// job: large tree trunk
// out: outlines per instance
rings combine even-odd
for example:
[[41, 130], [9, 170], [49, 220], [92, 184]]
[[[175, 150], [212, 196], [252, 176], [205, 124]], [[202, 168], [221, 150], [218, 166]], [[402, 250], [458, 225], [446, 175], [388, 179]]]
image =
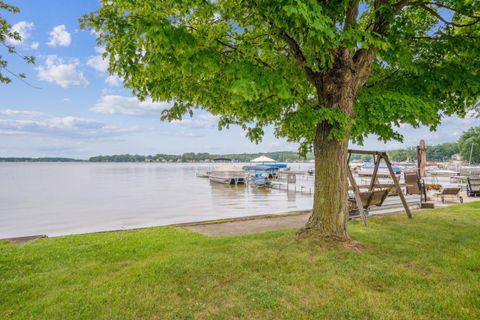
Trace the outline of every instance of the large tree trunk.
[[[338, 140], [330, 136], [331, 125], [325, 121], [317, 125], [314, 142], [315, 168], [315, 184], [313, 210], [303, 232], [319, 234], [324, 237], [330, 237], [341, 240], [348, 240], [347, 226], [348, 212], [347, 200], [348, 194], [348, 184], [347, 180], [348, 174], [348, 146], [351, 130], [351, 123], [347, 124], [342, 138]], [[355, 118], [354, 103], [358, 89], [362, 87], [368, 78], [373, 60], [373, 50], [367, 50], [353, 57], [347, 48], [340, 48], [336, 53], [333, 67], [328, 73], [320, 77], [318, 82], [312, 82], [316, 85], [320, 108], [330, 108], [340, 111], [350, 120]]]
[[[347, 125], [343, 136], [340, 140], [330, 137], [331, 125], [325, 121], [317, 125], [314, 142], [315, 172], [314, 200], [312, 213], [305, 227], [304, 231], [308, 233], [314, 232], [323, 236], [344, 240], [348, 239], [346, 223], [348, 217], [347, 200], [348, 193], [347, 172], [348, 143], [350, 136], [351, 124]], [[333, 70], [324, 78], [322, 89], [318, 91], [320, 104], [324, 107], [335, 109], [343, 113], [351, 120], [354, 116], [354, 111], [353, 107], [356, 91], [350, 64], [351, 59], [347, 50], [339, 51]]]
[[341, 141], [335, 140], [329, 137], [330, 127], [327, 123], [317, 125], [314, 143], [315, 167], [315, 181], [313, 211], [305, 227], [305, 232], [309, 233], [314, 232], [326, 237], [331, 237], [343, 240], [348, 238], [346, 227], [346, 221], [348, 216], [347, 207], [347, 167], [348, 141], [349, 137], [345, 136]]

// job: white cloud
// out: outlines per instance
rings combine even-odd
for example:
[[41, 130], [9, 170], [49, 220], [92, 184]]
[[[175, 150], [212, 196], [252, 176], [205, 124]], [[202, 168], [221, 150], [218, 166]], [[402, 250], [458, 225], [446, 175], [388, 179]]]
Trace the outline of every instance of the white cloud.
[[[89, 57], [86, 63], [88, 66], [102, 73], [107, 73], [109, 65], [108, 59], [109, 59], [108, 55], [104, 57], [105, 47], [95, 47], [95, 51], [97, 55]], [[114, 87], [118, 87], [123, 84], [123, 80], [116, 75], [109, 75], [105, 78], [105, 82], [110, 86]]]
[[0, 115], [7, 116], [21, 116], [32, 117], [41, 115], [44, 113], [33, 111], [18, 110], [8, 109], [0, 109]]
[[121, 86], [123, 83], [122, 79], [120, 78], [116, 75], [109, 75], [105, 80], [106, 83], [111, 86], [116, 87]]
[[12, 45], [19, 45], [21, 44], [30, 37], [31, 33], [31, 32], [34, 28], [34, 24], [31, 22], [24, 21], [20, 21], [12, 26], [12, 30], [13, 32], [17, 32], [21, 36], [21, 40], [17, 40], [10, 38], [7, 39], [7, 42]]
[[70, 63], [66, 63], [63, 59], [58, 57], [54, 55], [49, 55], [46, 60], [43, 66], [38, 67], [38, 71], [37, 75], [39, 79], [45, 81], [57, 84], [63, 88], [66, 88], [70, 86], [88, 86], [89, 82], [84, 76], [82, 72], [77, 69], [79, 65], [78, 59], [73, 59]]
[[96, 46], [94, 49], [96, 53], [100, 54], [100, 55], [104, 53], [105, 53], [106, 49], [104, 46]]
[[159, 115], [161, 110], [171, 107], [173, 103], [167, 102], [153, 102], [152, 100], [140, 101], [134, 97], [126, 97], [118, 95], [103, 95], [91, 110], [98, 113], [127, 115], [130, 116], [140, 116]]
[[0, 135], [43, 135], [52, 136], [56, 138], [93, 139], [106, 138], [120, 136], [129, 133], [139, 131], [135, 128], [124, 128], [108, 125], [98, 121], [69, 116], [65, 117], [47, 117], [40, 119], [0, 119]]
[[92, 29], [90, 30], [90, 34], [94, 35], [97, 39], [99, 37], [101, 36], [101, 32], [96, 31], [98, 30]]
[[209, 113], [203, 113], [205, 114], [194, 115], [190, 118], [185, 118], [181, 120], [176, 120], [171, 122], [177, 126], [195, 128], [212, 128], [217, 127], [219, 119], [219, 117], [215, 115], [213, 115]]
[[38, 49], [39, 46], [39, 42], [33, 42], [30, 44], [30, 48], [34, 50]]
[[92, 68], [98, 71], [102, 72], [106, 72], [108, 69], [108, 62], [106, 58], [104, 58], [100, 55], [95, 55], [97, 56], [93, 56], [88, 59], [86, 64]]
[[66, 47], [70, 45], [71, 41], [71, 37], [70, 33], [66, 30], [66, 26], [64, 25], [57, 25], [59, 26], [55, 26], [49, 34], [49, 42], [46, 44], [53, 47], [59, 46], [63, 46]]

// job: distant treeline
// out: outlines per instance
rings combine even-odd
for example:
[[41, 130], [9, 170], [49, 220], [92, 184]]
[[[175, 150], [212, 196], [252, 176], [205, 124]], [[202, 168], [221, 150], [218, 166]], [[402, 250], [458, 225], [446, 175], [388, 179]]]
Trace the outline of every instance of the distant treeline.
[[61, 157], [43, 157], [39, 158], [23, 157], [2, 157], [4, 158], [0, 158], [0, 162], [74, 162], [83, 161], [81, 160], [76, 159]]
[[[301, 157], [298, 153], [289, 151], [283, 152], [250, 153], [236, 154], [223, 154], [195, 153], [191, 152], [180, 155], [163, 154], [149, 155], [148, 156], [127, 154], [119, 155], [105, 155], [92, 157], [88, 160], [91, 162], [186, 162], [213, 161], [217, 159], [229, 159], [240, 162], [247, 162], [262, 155], [265, 155], [277, 161], [286, 162], [309, 160], [313, 160], [313, 154], [309, 153], [306, 158]], [[450, 160], [452, 156], [459, 153], [459, 145], [456, 143], [443, 143], [445, 144], [427, 146], [427, 159], [430, 161], [437, 161]], [[416, 160], [416, 147], [388, 151], [388, 155], [392, 161], [412, 161]], [[352, 160], [372, 160], [372, 157], [367, 155], [352, 155]]]
[[[426, 156], [428, 161], [446, 161], [452, 159], [452, 156], [460, 153], [460, 147], [458, 143], [445, 143], [437, 145], [427, 145]], [[409, 147], [409, 148], [393, 150], [387, 152], [387, 153], [391, 161], [411, 161], [416, 160], [417, 156], [417, 152], [416, 147]], [[352, 160], [372, 160], [372, 155], [352, 155]]]
[[[426, 157], [428, 161], [444, 161], [451, 160], [452, 156], [456, 155], [460, 153], [460, 148], [458, 143], [443, 143], [443, 144], [427, 146], [426, 153]], [[416, 157], [417, 152], [416, 147], [411, 147], [411, 148], [396, 150], [388, 152], [389, 156], [393, 161], [397, 161], [416, 160], [417, 156]]]
[[[289, 162], [309, 160], [313, 160], [313, 154], [309, 153], [306, 158], [301, 157], [297, 152], [285, 151], [283, 152], [249, 153], [237, 154], [223, 154], [195, 153], [191, 152], [180, 155], [163, 154], [149, 155], [148, 156], [127, 154], [117, 155], [102, 155], [89, 158], [88, 161], [93, 162], [188, 162], [211, 161], [222, 159], [229, 159], [239, 162], [247, 162], [262, 155], [264, 155], [280, 162]], [[427, 146], [427, 161], [443, 161], [450, 160], [452, 156], [461, 153], [460, 146], [458, 143], [445, 143], [443, 144]], [[70, 162], [85, 161], [70, 158], [60, 157], [43, 157], [39, 158], [21, 157], [5, 157], [0, 159], [0, 162]], [[392, 150], [387, 152], [392, 161], [412, 161], [416, 160], [416, 146], [404, 149]], [[372, 160], [372, 156], [366, 155], [352, 155], [352, 160]]]
[[306, 159], [300, 156], [297, 152], [286, 151], [284, 152], [249, 153], [237, 154], [221, 154], [199, 153], [195, 153], [191, 152], [180, 155], [159, 154], [146, 156], [125, 154], [121, 155], [114, 155], [106, 156], [106, 155], [91, 157], [88, 161], [95, 162], [187, 162], [208, 161], [212, 161], [220, 159], [229, 159], [240, 162], [247, 162], [262, 155], [265, 155], [277, 161], [291, 162], [300, 160], [313, 159], [313, 155], [309, 154]]

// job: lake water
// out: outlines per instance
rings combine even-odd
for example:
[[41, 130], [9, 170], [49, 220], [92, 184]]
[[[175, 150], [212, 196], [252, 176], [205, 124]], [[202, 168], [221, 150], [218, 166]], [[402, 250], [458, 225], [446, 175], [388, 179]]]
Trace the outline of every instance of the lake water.
[[[312, 195], [268, 189], [262, 189], [245, 186], [230, 186], [211, 182], [207, 179], [195, 177], [196, 172], [212, 167], [212, 164], [139, 163], [0, 163], [0, 238], [42, 234], [50, 236], [164, 225], [168, 224], [273, 213], [280, 213], [295, 210], [309, 210], [312, 206]], [[293, 170], [312, 168], [312, 164], [292, 164]]]

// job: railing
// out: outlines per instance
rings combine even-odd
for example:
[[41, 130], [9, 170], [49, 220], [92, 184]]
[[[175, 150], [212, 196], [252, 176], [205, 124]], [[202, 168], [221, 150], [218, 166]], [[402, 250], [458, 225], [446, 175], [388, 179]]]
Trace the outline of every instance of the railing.
[[297, 186], [297, 184], [292, 184], [276, 182], [271, 182], [269, 186], [270, 188], [278, 190], [283, 190], [289, 192], [298, 192], [306, 194], [312, 194], [313, 190], [313, 186], [302, 186], [304, 185]]

